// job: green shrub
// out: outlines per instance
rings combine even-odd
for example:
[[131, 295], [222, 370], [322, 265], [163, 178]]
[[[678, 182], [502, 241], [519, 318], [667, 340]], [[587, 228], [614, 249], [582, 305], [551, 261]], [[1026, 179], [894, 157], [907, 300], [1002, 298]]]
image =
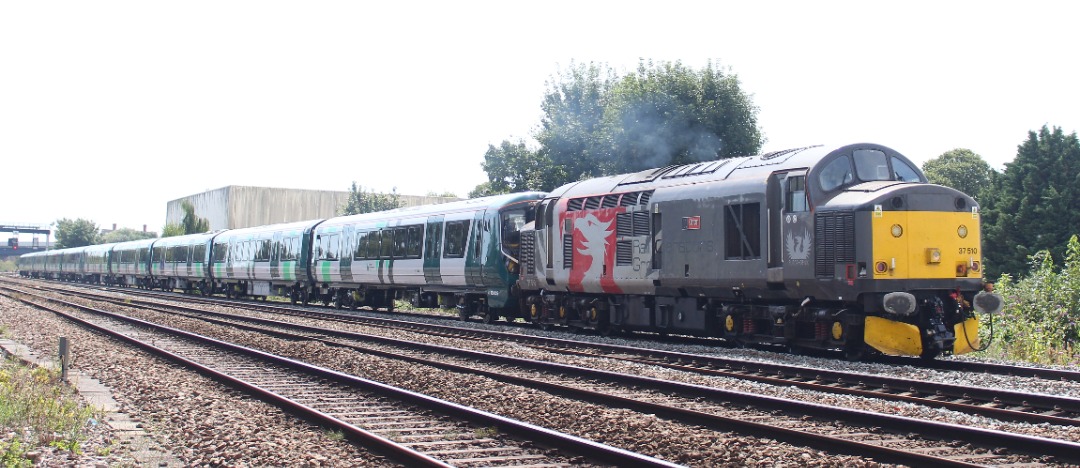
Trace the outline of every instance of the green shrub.
[[[994, 340], [985, 353], [989, 356], [1012, 360], [1049, 364], [1074, 365], [1080, 362], [1080, 326], [1080, 243], [1075, 235], [1068, 242], [1064, 267], [1057, 269], [1048, 251], [1041, 251], [1032, 257], [1030, 275], [1016, 281], [1010, 275], [1003, 275], [995, 287], [1005, 300], [1003, 315], [993, 318]], [[981, 331], [984, 344], [989, 338], [989, 326], [984, 326]]]
[[40, 367], [30, 368], [9, 359], [0, 365], [0, 429], [5, 434], [14, 435], [10, 438], [0, 439], [0, 463], [6, 466], [20, 466], [23, 454], [36, 446], [50, 446], [78, 454], [85, 436], [84, 430], [88, 421], [96, 417], [101, 418], [100, 411], [80, 403], [73, 391], [61, 382], [57, 371]]

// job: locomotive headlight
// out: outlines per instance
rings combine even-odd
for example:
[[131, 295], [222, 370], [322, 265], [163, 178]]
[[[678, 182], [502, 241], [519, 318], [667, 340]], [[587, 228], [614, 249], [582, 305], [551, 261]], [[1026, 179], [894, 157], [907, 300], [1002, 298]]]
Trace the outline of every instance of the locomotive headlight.
[[957, 232], [960, 238], [966, 238], [968, 234], [968, 228], [964, 225], [960, 225], [958, 228]]
[[894, 237], [898, 238], [902, 236], [903, 232], [903, 227], [898, 224], [894, 224], [891, 229], [891, 233]]
[[941, 253], [939, 248], [927, 248], [926, 251], [927, 264], [937, 264], [941, 262]]

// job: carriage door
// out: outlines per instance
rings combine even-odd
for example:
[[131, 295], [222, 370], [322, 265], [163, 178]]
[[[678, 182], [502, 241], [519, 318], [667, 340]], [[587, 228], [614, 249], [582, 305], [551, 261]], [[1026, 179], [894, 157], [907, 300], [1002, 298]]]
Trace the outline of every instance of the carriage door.
[[343, 230], [338, 247], [339, 251], [338, 262], [340, 277], [343, 282], [353, 282], [352, 261], [354, 256], [355, 236], [356, 227], [353, 225], [346, 225]]
[[769, 242], [767, 279], [769, 283], [779, 285], [784, 282], [785, 276], [792, 277], [802, 275], [792, 275], [792, 267], [806, 267], [809, 263], [810, 242], [809, 211], [805, 186], [805, 171], [793, 171], [781, 173], [775, 173], [770, 176], [767, 187], [768, 229], [768, 238]]

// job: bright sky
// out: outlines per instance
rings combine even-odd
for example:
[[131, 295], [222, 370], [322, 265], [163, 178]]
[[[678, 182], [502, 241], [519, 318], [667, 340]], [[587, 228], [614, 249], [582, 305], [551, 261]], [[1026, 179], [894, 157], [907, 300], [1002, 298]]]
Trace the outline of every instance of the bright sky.
[[1029, 132], [1049, 123], [1069, 133], [1080, 130], [1080, 65], [1076, 61], [1078, 2], [1036, 1], [779, 2], [589, 1], [404, 2], [156, 1], [0, 2], [0, 171], [0, 223], [47, 223], [62, 218], [87, 218], [100, 225], [162, 230], [168, 201], [230, 184], [346, 191], [353, 180], [366, 187], [409, 194], [450, 191], [462, 196], [487, 178], [480, 167], [487, 145], [529, 136], [538, 125], [546, 79], [571, 62], [603, 62], [620, 70], [633, 70], [640, 59], [677, 60], [698, 68], [713, 59], [739, 76], [744, 90], [753, 94], [768, 151], [813, 144], [870, 141], [892, 147], [920, 163], [956, 147], [970, 148], [1000, 170]]

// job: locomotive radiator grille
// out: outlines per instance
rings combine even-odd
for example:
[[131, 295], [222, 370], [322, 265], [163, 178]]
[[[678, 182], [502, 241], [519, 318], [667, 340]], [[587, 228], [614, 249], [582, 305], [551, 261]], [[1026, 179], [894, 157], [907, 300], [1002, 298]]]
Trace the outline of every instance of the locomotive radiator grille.
[[633, 241], [618, 241], [616, 244], [616, 266], [631, 266], [633, 263]]
[[563, 239], [563, 266], [565, 269], [569, 269], [573, 267], [573, 234], [564, 234]]
[[521, 260], [523, 263], [523, 269], [526, 274], [535, 274], [536, 271], [535, 266], [535, 241], [536, 231], [526, 231], [521, 237]]
[[855, 263], [854, 230], [854, 214], [850, 212], [828, 212], [815, 214], [815, 273], [818, 278], [831, 278], [835, 276], [837, 264]]

